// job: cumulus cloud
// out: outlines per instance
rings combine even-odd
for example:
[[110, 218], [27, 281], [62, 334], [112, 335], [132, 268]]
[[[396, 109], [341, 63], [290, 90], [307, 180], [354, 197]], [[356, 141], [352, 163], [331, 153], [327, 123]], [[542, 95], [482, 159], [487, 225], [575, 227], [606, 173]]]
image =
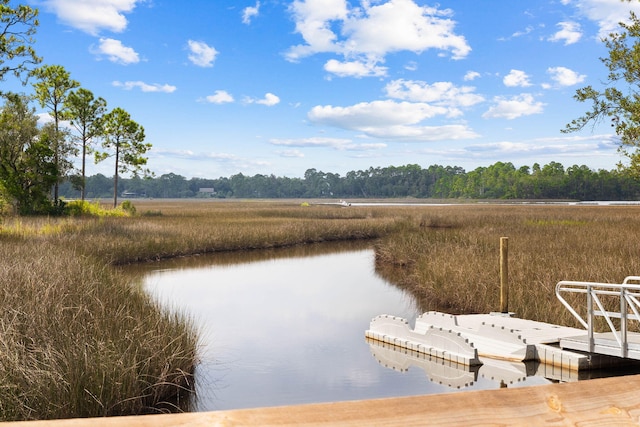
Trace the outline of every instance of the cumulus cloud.
[[400, 79], [389, 82], [384, 89], [388, 97], [408, 101], [430, 103], [450, 108], [448, 115], [453, 116], [461, 114], [456, 107], [469, 107], [484, 101], [483, 97], [475, 93], [475, 88], [470, 86], [465, 86], [459, 87], [450, 82], [437, 82], [430, 84], [423, 81], [418, 81]]
[[394, 139], [413, 141], [428, 141], [473, 138], [479, 136], [464, 125], [424, 126], [422, 122], [433, 117], [450, 113], [450, 109], [446, 107], [416, 102], [398, 102], [390, 100], [366, 102], [346, 107], [322, 106], [313, 107], [308, 114], [308, 118], [315, 123], [361, 132], [370, 137]]
[[480, 73], [479, 73], [475, 71], [469, 71], [464, 75], [463, 80], [466, 81], [472, 81], [480, 77]]
[[126, 65], [140, 62], [139, 54], [132, 48], [123, 45], [121, 41], [109, 38], [100, 38], [98, 47], [91, 48], [92, 53], [100, 57], [105, 56], [109, 61]]
[[230, 103], [234, 102], [233, 96], [226, 91], [222, 90], [216, 90], [213, 95], [209, 95], [205, 97], [205, 101], [210, 103], [219, 104]]
[[512, 69], [508, 75], [503, 78], [503, 85], [510, 87], [526, 87], [531, 86], [528, 75], [524, 71]]
[[494, 97], [494, 105], [489, 108], [490, 109], [481, 116], [484, 118], [504, 118], [510, 120], [523, 116], [538, 114], [543, 112], [544, 103], [535, 101], [533, 95], [527, 93], [508, 98], [506, 97]]
[[[451, 10], [419, 5], [413, 0], [390, 0], [382, 2], [362, 1], [359, 7], [353, 7], [345, 0], [294, 0], [289, 9], [296, 25], [296, 32], [300, 34], [304, 40], [304, 44], [293, 46], [286, 52], [286, 58], [292, 62], [317, 53], [333, 53], [345, 57], [345, 62], [331, 63], [333, 69], [345, 75], [345, 64], [368, 64], [368, 70], [382, 71], [376, 68], [374, 64], [383, 62], [387, 54], [400, 51], [409, 51], [417, 53], [432, 49], [437, 50], [444, 54], [448, 52], [455, 59], [465, 58], [471, 50], [464, 37], [455, 33]], [[370, 73], [366, 75], [379, 75], [376, 73]], [[356, 72], [352, 75], [363, 76]]]
[[257, 1], [255, 6], [250, 6], [243, 9], [242, 16], [242, 21], [243, 23], [248, 25], [250, 24], [252, 19], [258, 16], [260, 7], [260, 3], [261, 2]]
[[202, 67], [212, 67], [218, 52], [214, 47], [210, 46], [205, 43], [200, 41], [188, 40], [188, 48], [189, 52], [188, 59], [195, 65]]
[[324, 70], [340, 77], [354, 77], [358, 78], [372, 76], [385, 76], [388, 68], [379, 66], [375, 62], [349, 61], [341, 62], [332, 58], [324, 66]]
[[155, 92], [172, 93], [177, 89], [176, 86], [165, 84], [148, 84], [144, 82], [140, 81], [129, 81], [125, 82], [115, 81], [111, 84], [116, 87], [120, 87], [129, 90], [136, 88], [138, 88], [143, 92]]
[[567, 45], [573, 44], [577, 42], [581, 39], [582, 35], [581, 27], [578, 23], [569, 21], [565, 21], [557, 24], [557, 26], [561, 29], [548, 39], [549, 41], [556, 42], [564, 41], [564, 44]]
[[280, 102], [280, 98], [277, 96], [271, 93], [266, 93], [263, 99], [256, 99], [249, 97], [245, 97], [245, 102], [250, 104], [253, 103], [268, 106], [272, 106], [276, 105]]
[[595, 22], [599, 26], [598, 38], [601, 39], [609, 36], [610, 32], [617, 32], [619, 29], [619, 22], [628, 22], [630, 10], [640, 15], [640, 3], [635, 1], [630, 2], [613, 0], [579, 0], [571, 3], [588, 19]]
[[[551, 67], [547, 69], [547, 73], [551, 76], [551, 79], [555, 82], [556, 86], [563, 86], [561, 87], [572, 86], [581, 83], [586, 79], [586, 75], [580, 74], [568, 68], [564, 67]], [[544, 88], [548, 88], [551, 86], [545, 85]]]
[[96, 35], [103, 29], [114, 32], [122, 32], [127, 26], [128, 22], [124, 14], [132, 12], [136, 5], [146, 0], [85, 0], [81, 1], [75, 0], [41, 0], [40, 3], [44, 9], [53, 13], [63, 22], [72, 27], [93, 35]]

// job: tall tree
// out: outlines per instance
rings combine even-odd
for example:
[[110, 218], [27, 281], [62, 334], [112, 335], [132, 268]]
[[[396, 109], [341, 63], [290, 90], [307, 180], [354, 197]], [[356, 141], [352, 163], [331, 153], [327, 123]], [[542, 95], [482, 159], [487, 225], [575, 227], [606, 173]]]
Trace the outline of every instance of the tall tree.
[[37, 19], [38, 11], [28, 6], [23, 5], [19, 5], [15, 7], [10, 7], [10, 0], [0, 0], [0, 81], [4, 80], [5, 76], [9, 73], [11, 73], [18, 78], [22, 78], [22, 73], [30, 70], [30, 67], [37, 64], [42, 60], [36, 54], [32, 46], [35, 42], [33, 36], [39, 23]]
[[[53, 118], [55, 135], [55, 144], [53, 147], [56, 167], [61, 174], [65, 174], [71, 167], [71, 163], [67, 157], [73, 152], [73, 148], [64, 137], [60, 129], [60, 122], [63, 118], [66, 110], [65, 101], [70, 91], [79, 86], [78, 82], [70, 78], [70, 74], [62, 65], [45, 65], [34, 70], [33, 74], [38, 81], [33, 84], [35, 91], [35, 96], [37, 100], [43, 108], [48, 108], [50, 116]], [[58, 199], [59, 180], [54, 184], [54, 200]]]
[[144, 142], [145, 137], [144, 128], [136, 122], [131, 119], [130, 114], [123, 109], [118, 107], [103, 116], [102, 134], [103, 140], [102, 147], [110, 151], [100, 152], [96, 152], [96, 163], [110, 157], [115, 157], [114, 192], [114, 209], [117, 205], [118, 177], [120, 173], [125, 173], [130, 172], [137, 176], [142, 172], [145, 176], [150, 173], [148, 169], [142, 168], [147, 162], [147, 158], [143, 156], [147, 151], [151, 149], [152, 145]]
[[37, 117], [34, 110], [28, 106], [28, 98], [15, 94], [5, 94], [6, 101], [0, 110], [0, 187], [15, 209], [19, 214], [42, 213], [47, 213], [52, 206], [49, 196], [51, 185], [58, 180], [58, 172], [53, 160], [54, 154], [51, 146], [55, 137], [52, 125], [44, 126], [40, 131], [37, 126]]
[[629, 169], [636, 175], [640, 176], [640, 98], [638, 94], [640, 78], [640, 19], [631, 11], [629, 23], [620, 23], [620, 32], [611, 34], [603, 40], [610, 56], [604, 58], [600, 58], [609, 71], [604, 90], [598, 90], [589, 85], [577, 90], [573, 98], [580, 102], [592, 102], [592, 108], [582, 116], [571, 121], [562, 131], [566, 133], [582, 130], [589, 124], [595, 125], [608, 119], [620, 139], [619, 152], [630, 159]]
[[101, 131], [102, 118], [106, 111], [106, 101], [101, 97], [95, 98], [92, 92], [84, 88], [80, 88], [75, 91], [71, 91], [66, 98], [64, 102], [65, 111], [63, 111], [62, 118], [69, 120], [71, 124], [76, 130], [78, 134], [77, 139], [81, 148], [81, 179], [80, 183], [81, 199], [85, 200], [86, 174], [86, 157], [92, 150], [91, 144], [96, 137], [100, 135]]

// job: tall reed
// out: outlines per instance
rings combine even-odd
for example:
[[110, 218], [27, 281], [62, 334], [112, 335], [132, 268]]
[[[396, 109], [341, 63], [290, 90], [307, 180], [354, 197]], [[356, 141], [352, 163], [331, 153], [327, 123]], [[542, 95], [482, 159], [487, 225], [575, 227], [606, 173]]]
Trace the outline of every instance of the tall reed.
[[415, 216], [400, 232], [389, 235], [376, 246], [378, 270], [417, 296], [423, 310], [436, 309], [460, 313], [480, 313], [499, 310], [499, 251], [500, 237], [509, 237], [509, 309], [520, 317], [555, 323], [577, 326], [573, 318], [556, 299], [554, 290], [557, 281], [568, 280], [620, 283], [627, 275], [640, 275], [640, 246], [635, 238], [640, 235], [640, 208], [633, 206], [476, 205], [466, 206], [429, 207], [415, 211]]
[[141, 203], [141, 214], [133, 217], [12, 218], [0, 223], [0, 421], [138, 414], [188, 409], [194, 386], [194, 372], [198, 354], [198, 333], [187, 315], [167, 311], [117, 273], [112, 265], [209, 252], [279, 247], [315, 242], [371, 238], [390, 232], [396, 221], [393, 216], [382, 215], [376, 220], [372, 211], [358, 211], [322, 206], [304, 208], [296, 204], [250, 203], [150, 203]]
[[83, 254], [46, 239], [20, 240], [0, 239], [0, 419], [5, 421], [152, 413], [188, 409], [192, 389], [198, 337], [195, 328], [185, 316], [160, 310], [148, 296], [131, 287], [107, 265], [96, 262]]

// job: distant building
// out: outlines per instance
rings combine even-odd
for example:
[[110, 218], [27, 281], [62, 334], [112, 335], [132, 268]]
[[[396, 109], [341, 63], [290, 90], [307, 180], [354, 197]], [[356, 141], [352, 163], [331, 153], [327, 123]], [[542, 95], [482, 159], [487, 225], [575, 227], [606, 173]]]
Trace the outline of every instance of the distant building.
[[215, 192], [214, 188], [199, 188], [198, 192], [198, 196], [201, 197], [214, 197], [215, 193]]
[[122, 191], [121, 197], [130, 198], [142, 198], [146, 197], [146, 193], [140, 193], [129, 191], [124, 191], [123, 193]]

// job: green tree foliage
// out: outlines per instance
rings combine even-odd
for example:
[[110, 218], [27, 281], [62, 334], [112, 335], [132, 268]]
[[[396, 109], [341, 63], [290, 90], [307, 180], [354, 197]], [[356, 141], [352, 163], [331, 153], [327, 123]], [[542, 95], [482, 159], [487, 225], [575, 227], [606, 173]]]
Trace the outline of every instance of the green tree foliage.
[[[379, 198], [442, 198], [526, 200], [558, 199], [590, 201], [597, 200], [638, 200], [640, 193], [640, 183], [627, 169], [610, 171], [604, 170], [595, 171], [584, 165], [574, 165], [566, 168], [561, 164], [553, 161], [545, 165], [522, 166], [516, 169], [511, 162], [498, 162], [487, 167], [480, 167], [468, 172], [459, 167], [435, 165], [423, 168], [418, 165], [394, 166], [347, 172], [345, 176], [309, 169], [302, 178], [277, 177], [273, 175], [261, 175], [247, 176], [240, 173], [231, 176], [212, 179], [194, 178], [190, 179], [171, 173], [153, 179], [125, 178], [120, 181], [122, 191], [134, 197], [172, 198], [203, 197], [200, 188], [211, 188], [215, 190], [214, 197], [257, 198], [325, 198], [330, 199]], [[114, 181], [100, 174], [87, 178], [87, 191], [90, 197], [108, 197]], [[70, 197], [77, 197], [69, 185], [65, 193]]]
[[145, 135], [143, 127], [131, 119], [130, 114], [123, 109], [118, 107], [103, 116], [102, 135], [103, 141], [102, 146], [108, 151], [102, 152], [96, 152], [96, 163], [110, 157], [115, 157], [114, 190], [113, 194], [114, 200], [114, 207], [117, 207], [118, 187], [118, 178], [120, 173], [126, 173], [131, 172], [134, 176], [138, 176], [141, 172], [145, 175], [151, 173], [142, 167], [147, 164], [147, 158], [143, 156], [152, 146], [148, 143], [144, 143]]
[[589, 124], [595, 125], [606, 120], [610, 121], [620, 139], [619, 151], [630, 160], [629, 168], [636, 176], [640, 176], [640, 97], [638, 93], [640, 78], [640, 19], [631, 11], [629, 24], [619, 23], [621, 30], [617, 33], [613, 33], [603, 40], [610, 56], [600, 59], [609, 70], [604, 90], [599, 90], [589, 86], [578, 89], [573, 98], [580, 102], [591, 102], [592, 108], [583, 115], [567, 124], [563, 132], [570, 132], [579, 131]]
[[70, 91], [64, 102], [64, 110], [61, 118], [68, 120], [77, 132], [76, 139], [81, 148], [81, 173], [79, 185], [81, 192], [81, 200], [85, 200], [86, 160], [86, 156], [92, 152], [91, 142], [102, 133], [102, 118], [106, 111], [106, 102], [102, 97], [96, 98], [92, 92], [84, 88], [80, 88], [75, 91]]
[[0, 81], [4, 80], [7, 74], [12, 73], [16, 78], [21, 78], [23, 72], [29, 71], [31, 66], [38, 64], [41, 60], [36, 54], [32, 46], [35, 42], [33, 37], [39, 24], [37, 18], [38, 14], [37, 10], [25, 5], [19, 5], [13, 8], [10, 4], [10, 0], [0, 0]]
[[39, 130], [37, 126], [37, 117], [33, 108], [29, 107], [26, 97], [14, 94], [8, 94], [4, 105], [0, 110], [0, 186], [4, 195], [14, 207], [18, 214], [50, 213], [53, 206], [49, 197], [50, 188], [58, 179], [58, 173], [54, 160], [54, 152], [51, 148], [55, 143], [56, 134], [51, 123]]
[[[53, 119], [55, 135], [54, 141], [55, 145], [53, 146], [55, 163], [61, 175], [65, 175], [70, 170], [72, 166], [68, 158], [74, 151], [73, 145], [67, 140], [65, 132], [61, 131], [60, 126], [60, 121], [63, 120], [67, 109], [65, 102], [68, 95], [71, 90], [79, 86], [78, 82], [70, 78], [69, 72], [59, 65], [45, 65], [34, 70], [32, 74], [36, 77], [37, 81], [33, 85], [35, 92], [35, 98], [43, 108], [48, 108], [50, 115]], [[58, 200], [59, 184], [57, 181], [54, 186], [54, 199]]]

